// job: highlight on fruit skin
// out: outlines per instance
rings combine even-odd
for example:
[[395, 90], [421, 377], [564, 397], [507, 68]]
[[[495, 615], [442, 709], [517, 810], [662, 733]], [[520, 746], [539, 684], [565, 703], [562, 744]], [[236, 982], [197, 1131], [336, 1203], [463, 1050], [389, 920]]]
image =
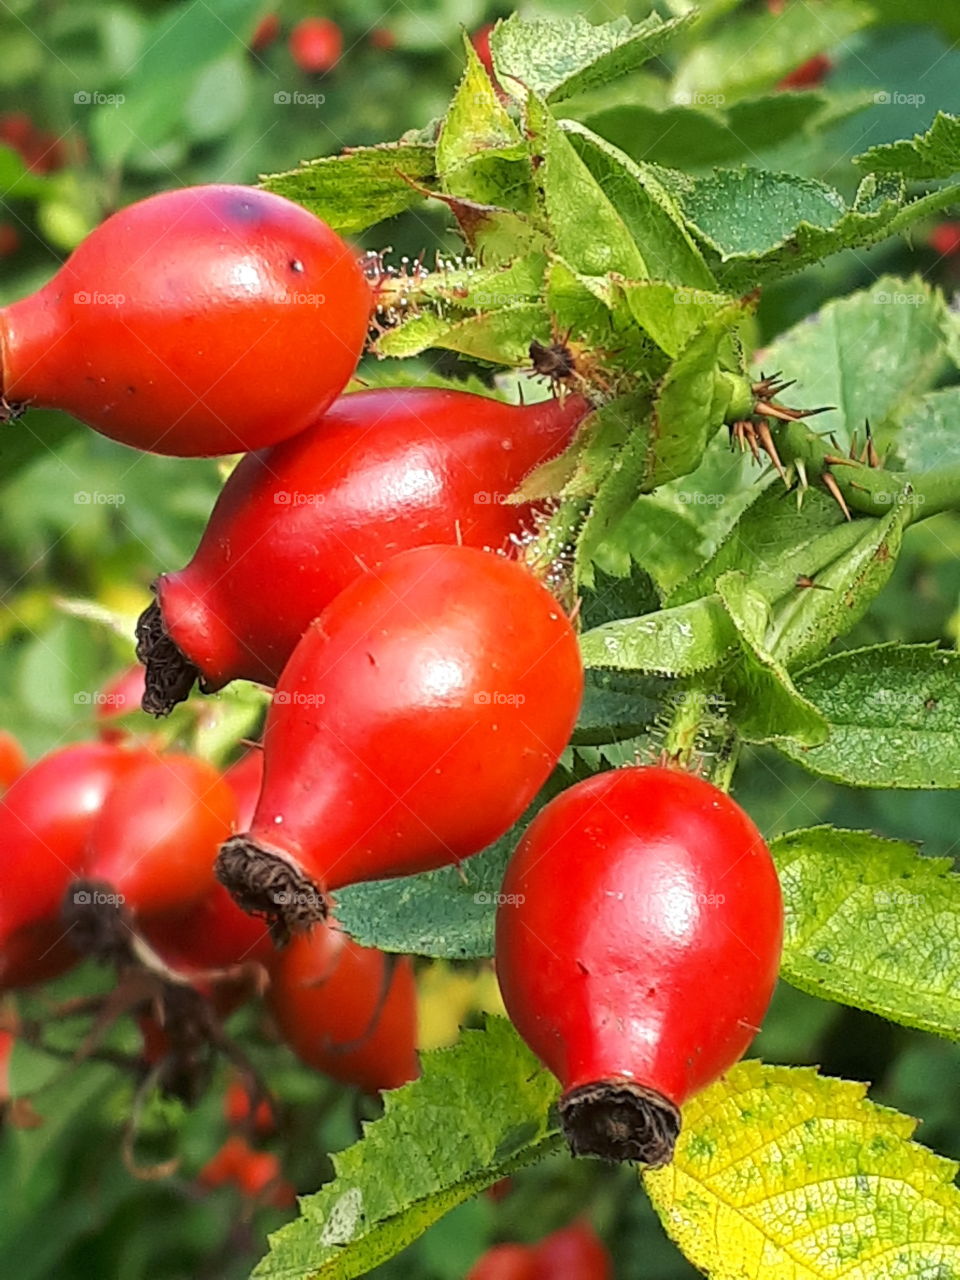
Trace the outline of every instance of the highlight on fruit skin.
[[738, 1061], [759, 1029], [776, 983], [783, 934], [783, 908], [778, 878], [769, 850], [751, 820], [731, 798], [704, 780], [670, 767], [628, 767], [598, 774], [566, 790], [541, 810], [519, 843], [504, 877], [496, 928], [496, 969], [506, 1008], [519, 1033], [564, 1086], [559, 1108], [563, 1128], [573, 1152], [658, 1166], [670, 1161], [679, 1130], [681, 1105]]
[[401, 550], [426, 544], [451, 543], [515, 554], [522, 538], [534, 531], [543, 502], [509, 503], [507, 499], [536, 467], [560, 454], [591, 407], [579, 394], [520, 407], [463, 391], [429, 388], [382, 388], [347, 394], [295, 438], [243, 458], [224, 485], [192, 561], [182, 569], [160, 575], [154, 584], [156, 598], [138, 621], [138, 655], [148, 670], [144, 709], [157, 716], [167, 713], [198, 681], [204, 692], [214, 692], [238, 677], [273, 684], [312, 620], [364, 569], [373, 569]]
[[285, 667], [269, 709], [264, 736], [264, 781], [251, 827], [223, 844], [216, 873], [244, 909], [269, 917], [277, 941], [326, 917], [331, 892], [346, 885], [454, 865], [496, 841], [522, 814], [554, 768], [571, 735], [583, 692], [583, 670], [575, 632], [559, 603], [531, 572], [516, 562], [468, 547], [430, 546], [403, 552], [347, 586], [311, 625]]
[[373, 295], [351, 248], [323, 221], [295, 203], [257, 188], [216, 183], [164, 192], [121, 209], [88, 235], [48, 283], [31, 295], [0, 309], [0, 396], [7, 417], [16, 417], [28, 405], [65, 410], [109, 437], [142, 450], [178, 456], [215, 456], [266, 447], [303, 429], [329, 406], [353, 373], [363, 347]]

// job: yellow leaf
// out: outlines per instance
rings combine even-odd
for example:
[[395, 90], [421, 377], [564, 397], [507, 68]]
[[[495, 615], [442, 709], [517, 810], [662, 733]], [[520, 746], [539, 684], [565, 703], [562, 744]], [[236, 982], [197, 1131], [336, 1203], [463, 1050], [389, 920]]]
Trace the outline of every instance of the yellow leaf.
[[960, 1276], [960, 1194], [953, 1184], [957, 1166], [911, 1141], [915, 1120], [866, 1100], [864, 1085], [819, 1076], [814, 1069], [775, 1067], [748, 1060], [684, 1107], [684, 1125], [672, 1165], [644, 1174], [645, 1185], [668, 1232], [692, 1262], [715, 1280], [958, 1280]]

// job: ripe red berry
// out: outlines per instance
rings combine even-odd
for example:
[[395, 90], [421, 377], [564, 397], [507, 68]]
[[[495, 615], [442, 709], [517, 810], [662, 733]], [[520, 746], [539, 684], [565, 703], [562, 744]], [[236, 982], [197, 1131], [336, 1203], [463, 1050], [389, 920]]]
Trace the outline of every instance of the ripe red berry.
[[303, 429], [329, 406], [351, 376], [362, 349], [371, 305], [370, 289], [351, 249], [322, 221], [298, 205], [262, 190], [213, 184], [168, 192], [140, 201], [113, 215], [83, 241], [54, 277], [37, 292], [0, 310], [2, 393], [8, 404], [65, 409], [106, 435], [143, 450], [184, 456], [215, 455], [264, 447]]
[[274, 683], [312, 619], [365, 568], [373, 569], [399, 550], [432, 543], [455, 543], [507, 551], [534, 521], [533, 505], [509, 506], [504, 500], [537, 465], [563, 450], [589, 406], [577, 395], [522, 408], [463, 392], [422, 389], [376, 389], [342, 397], [322, 419], [292, 440], [243, 459], [223, 489], [193, 560], [183, 570], [161, 576], [155, 585], [157, 599], [138, 624], [138, 653], [148, 666], [146, 710], [161, 714], [185, 696], [198, 673], [204, 689], [212, 692], [236, 677]]
[[960, 221], [944, 221], [937, 225], [930, 233], [928, 237], [928, 242], [931, 248], [939, 255], [943, 257], [949, 257], [960, 255]]
[[778, 83], [777, 88], [781, 90], [813, 88], [821, 84], [833, 66], [833, 62], [826, 54], [820, 53], [805, 61], [786, 76]]
[[200, 1170], [197, 1177], [199, 1185], [208, 1189], [214, 1189], [232, 1182], [237, 1183], [242, 1168], [251, 1149], [244, 1139], [238, 1135], [231, 1135], [217, 1152]]
[[134, 771], [143, 755], [104, 743], [86, 743], [63, 748], [38, 761], [13, 783], [0, 803], [0, 879], [4, 887], [0, 900], [0, 987], [14, 987], [44, 980], [67, 968], [78, 956], [67, 943], [68, 933], [60, 919], [61, 906], [71, 879], [82, 870], [91, 831], [112, 789]]
[[249, 47], [253, 52], [261, 52], [275, 42], [280, 33], [281, 27], [279, 15], [274, 12], [270, 12], [260, 19], [250, 40]]
[[539, 1274], [536, 1269], [534, 1254], [530, 1247], [518, 1244], [509, 1243], [493, 1246], [473, 1265], [465, 1280], [538, 1280]]
[[532, 1280], [613, 1280], [613, 1263], [608, 1251], [588, 1221], [578, 1221], [549, 1235], [534, 1247], [534, 1271]]
[[312, 74], [329, 72], [340, 59], [343, 48], [342, 32], [335, 22], [326, 18], [305, 18], [294, 27], [289, 38], [289, 49], [293, 61], [302, 71]]
[[521, 841], [506, 871], [496, 933], [497, 972], [506, 1007], [520, 1034], [564, 1085], [560, 1108], [563, 1127], [574, 1151], [659, 1165], [670, 1160], [680, 1120], [679, 1107], [740, 1059], [760, 1025], [777, 978], [783, 922], [780, 888], [769, 851], [751, 820], [729, 797], [698, 777], [666, 768], [625, 768], [595, 776], [565, 791], [540, 812]]
[[0, 794], [6, 791], [9, 787], [28, 767], [28, 759], [21, 745], [13, 735], [5, 730], [0, 730]]
[[268, 714], [264, 739], [264, 784], [250, 832], [230, 840], [219, 855], [217, 873], [246, 909], [267, 913], [283, 930], [323, 918], [327, 891], [365, 880], [410, 874], [457, 862], [494, 842], [521, 815], [555, 765], [570, 736], [582, 697], [583, 675], [575, 633], [559, 604], [531, 573], [515, 562], [470, 548], [434, 546], [404, 552], [349, 585], [310, 626], [284, 670]]
[[29, 115], [23, 111], [0, 114], [0, 143], [9, 146], [19, 154], [26, 168], [32, 172], [46, 174], [60, 169], [66, 163], [66, 153], [62, 141], [54, 135], [36, 125]]
[[396, 1088], [420, 1074], [416, 1051], [416, 989], [409, 957], [389, 957], [376, 949], [361, 947], [330, 921], [294, 938], [273, 958], [267, 1003], [285, 1040], [305, 1064], [338, 1080], [370, 1092]]
[[[219, 843], [232, 831], [235, 815], [233, 792], [211, 764], [189, 755], [145, 753], [141, 761], [127, 772], [122, 785], [111, 790], [91, 830], [84, 877], [107, 893], [117, 895], [125, 911], [141, 920], [183, 913], [217, 888], [211, 870]], [[197, 937], [197, 948], [202, 948], [209, 938]]]

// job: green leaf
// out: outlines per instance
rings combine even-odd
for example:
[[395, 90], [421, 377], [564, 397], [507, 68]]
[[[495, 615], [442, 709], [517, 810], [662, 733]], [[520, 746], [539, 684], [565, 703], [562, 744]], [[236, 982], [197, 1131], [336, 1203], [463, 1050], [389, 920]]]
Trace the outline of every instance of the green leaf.
[[952, 386], [931, 392], [902, 411], [903, 425], [897, 438], [896, 449], [908, 470], [922, 472], [935, 470], [948, 464], [960, 463], [960, 387]]
[[[671, 591], [665, 602], [670, 605], [683, 603], [712, 592], [720, 575], [735, 570], [743, 571], [750, 579], [751, 586], [768, 600], [773, 601], [795, 585], [798, 574], [812, 575], [820, 569], [824, 553], [814, 549], [827, 532], [839, 529], [843, 540], [857, 541], [861, 532], [845, 521], [836, 503], [825, 491], [813, 490], [806, 495], [799, 512], [792, 494], [787, 493], [781, 484], [774, 482], [758, 493], [711, 557]], [[846, 548], [842, 544], [837, 553]]]
[[[700, 528], [692, 517], [690, 506], [677, 507], [666, 498], [662, 489], [655, 494], [642, 496], [633, 501], [606, 533], [602, 541], [592, 548], [590, 564], [579, 562], [581, 586], [603, 572], [621, 577], [629, 573], [632, 564], [641, 565], [661, 591], [667, 591], [703, 558], [703, 538]], [[639, 610], [623, 610], [618, 616], [634, 615]]]
[[781, 880], [785, 905], [785, 938], [781, 974], [791, 984], [819, 997], [866, 1009], [896, 1022], [960, 1040], [960, 975], [952, 940], [960, 936], [960, 878], [952, 870], [952, 859], [921, 857], [912, 846], [864, 832], [822, 827], [791, 832], [775, 840], [771, 846]]
[[490, 1019], [484, 1031], [466, 1031], [457, 1046], [424, 1054], [422, 1078], [384, 1095], [385, 1115], [365, 1126], [363, 1139], [333, 1157], [336, 1178], [314, 1195], [301, 1198], [302, 1216], [270, 1236], [270, 1251], [252, 1273], [259, 1280], [346, 1280], [363, 1275], [407, 1246], [445, 1213], [499, 1179], [559, 1148], [561, 1142], [549, 1113], [559, 1091], [556, 1080], [542, 1068], [505, 1019]]
[[780, 749], [810, 771], [844, 784], [859, 787], [940, 789], [960, 788], [960, 738], [956, 732], [960, 717], [960, 654], [930, 646], [883, 645], [836, 654], [795, 675], [796, 686], [830, 721], [830, 737], [824, 745], [802, 752], [787, 744]]
[[552, 103], [635, 70], [654, 57], [691, 24], [692, 15], [665, 21], [653, 13], [636, 25], [624, 18], [595, 26], [580, 15], [560, 20], [525, 20], [516, 14], [498, 24], [491, 35], [491, 52], [498, 79], [509, 92], [521, 99], [529, 92]]
[[586, 275], [603, 276], [616, 271], [629, 278], [646, 278], [650, 273], [639, 249], [620, 215], [541, 100], [533, 95], [527, 98], [526, 115], [527, 130], [541, 160], [535, 175], [541, 188], [548, 223], [559, 255], [576, 271]]
[[960, 171], [960, 118], [939, 111], [928, 131], [911, 139], [873, 147], [854, 158], [854, 163], [875, 173], [895, 173], [912, 180], [947, 178]]
[[340, 155], [310, 161], [293, 170], [263, 177], [260, 182], [264, 188], [302, 204], [342, 234], [356, 234], [423, 201], [426, 196], [411, 183], [421, 183], [434, 179], [436, 167], [435, 149], [430, 145], [394, 143], [348, 151]]
[[825, 718], [795, 687], [783, 667], [768, 650], [765, 639], [769, 624], [769, 607], [764, 598], [750, 588], [745, 575], [737, 570], [723, 575], [717, 581], [717, 591], [735, 625], [741, 644], [741, 655], [724, 672], [724, 685], [730, 700], [729, 715], [745, 739], [752, 742], [770, 742], [785, 739], [810, 746], [822, 743], [829, 733]]
[[469, 39], [463, 36], [468, 58], [466, 69], [440, 130], [436, 153], [437, 172], [443, 189], [448, 194], [485, 204], [505, 205], [528, 212], [533, 206], [533, 190], [529, 152], [515, 125], [502, 104]]
[[769, 639], [772, 652], [785, 667], [793, 669], [807, 664], [839, 636], [846, 634], [864, 614], [870, 603], [889, 579], [899, 554], [903, 531], [909, 512], [909, 498], [896, 502], [889, 515], [881, 519], [869, 517], [852, 523], [862, 526], [862, 533], [857, 541], [817, 574], [815, 588], [798, 588], [778, 605], [774, 612], [772, 633]]
[[789, 174], [778, 174], [743, 168], [736, 170], [723, 170], [676, 188], [691, 229], [719, 258], [716, 275], [722, 289], [736, 294], [803, 269], [838, 251], [878, 240], [901, 209], [903, 189], [901, 180], [868, 175], [861, 183], [853, 205], [848, 208], [839, 193], [824, 184]]
[[496, 364], [524, 366], [529, 364], [529, 348], [532, 337], [548, 338], [550, 326], [548, 313], [541, 304], [519, 303], [472, 317], [451, 321], [426, 313], [415, 317], [384, 333], [375, 345], [378, 353], [385, 356], [408, 357], [432, 347], [442, 348]]
[[720, 665], [738, 645], [738, 633], [719, 596], [711, 595], [686, 604], [640, 617], [608, 623], [587, 632], [580, 638], [581, 652], [585, 666], [636, 670], [673, 676], [690, 676]]
[[637, 101], [634, 85], [630, 81], [615, 93], [606, 90], [569, 105], [567, 111], [635, 160], [680, 169], [695, 169], [753, 161], [765, 151], [804, 134], [808, 135], [872, 103], [873, 96], [858, 92], [840, 96], [821, 92], [779, 92], [734, 102], [729, 107], [714, 103], [709, 94], [693, 95], [690, 105], [656, 105]]
[[714, 34], [696, 44], [678, 68], [674, 84], [674, 101], [697, 102], [697, 95], [709, 95], [721, 105], [770, 87], [809, 58], [824, 51], [842, 47], [849, 36], [868, 25], [873, 19], [872, 7], [857, 0], [833, 0], [827, 5], [789, 5], [779, 14], [756, 12], [718, 28]]
[[587, 671], [583, 703], [571, 741], [573, 746], [594, 746], [618, 742], [638, 736], [650, 727], [661, 715], [663, 703], [674, 687], [673, 682], [663, 677], [629, 672], [591, 669]]
[[7, 201], [11, 200], [43, 198], [51, 195], [55, 189], [53, 183], [48, 179], [30, 172], [19, 154], [7, 145], [0, 145], [0, 199]]
[[709, 290], [715, 287], [715, 282], [699, 248], [687, 229], [677, 200], [665, 186], [652, 166], [636, 162], [587, 128], [572, 121], [561, 121], [560, 126], [568, 140], [616, 210], [640, 251], [648, 270], [644, 274], [665, 281], [697, 289]]
[[764, 354], [765, 368], [782, 369], [795, 384], [790, 391], [790, 402], [801, 406], [834, 405], [840, 421], [831, 414], [825, 421], [848, 444], [856, 431], [862, 446], [868, 420], [884, 450], [905, 414], [912, 411], [918, 395], [932, 387], [947, 364], [947, 344], [952, 317], [942, 296], [918, 276], [905, 279], [886, 275], [864, 290], [826, 304], [812, 321], [803, 320], [780, 337]]
[[699, 464], [709, 441], [723, 423], [730, 407], [734, 387], [724, 366], [728, 364], [734, 332], [756, 303], [743, 300], [729, 306], [713, 310], [706, 322], [685, 345], [660, 382], [655, 392], [646, 472], [639, 487], [645, 491], [692, 472]]
[[958, 1167], [910, 1140], [916, 1121], [866, 1100], [864, 1084], [819, 1077], [812, 1068], [775, 1067], [747, 1060], [686, 1105], [675, 1159], [667, 1168], [645, 1173], [643, 1182], [666, 1229], [692, 1263], [715, 1280], [874, 1280], [951, 1280], [960, 1273], [960, 1194], [952, 1183]]
[[655, 281], [626, 282], [623, 287], [634, 320], [667, 355], [675, 359], [698, 331], [702, 328], [721, 310], [729, 310], [736, 301], [727, 295]]

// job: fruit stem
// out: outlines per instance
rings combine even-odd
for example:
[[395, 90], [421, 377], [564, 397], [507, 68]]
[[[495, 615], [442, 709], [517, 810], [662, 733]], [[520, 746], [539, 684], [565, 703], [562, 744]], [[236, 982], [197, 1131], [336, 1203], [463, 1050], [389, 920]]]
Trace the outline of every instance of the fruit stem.
[[238, 905], [249, 914], [261, 916], [267, 920], [270, 933], [276, 945], [281, 946], [287, 943], [293, 933], [305, 931], [326, 919], [328, 910], [326, 898], [312, 881], [292, 863], [280, 854], [261, 846], [246, 832], [232, 837], [222, 845], [214, 867], [215, 875], [228, 890]]

